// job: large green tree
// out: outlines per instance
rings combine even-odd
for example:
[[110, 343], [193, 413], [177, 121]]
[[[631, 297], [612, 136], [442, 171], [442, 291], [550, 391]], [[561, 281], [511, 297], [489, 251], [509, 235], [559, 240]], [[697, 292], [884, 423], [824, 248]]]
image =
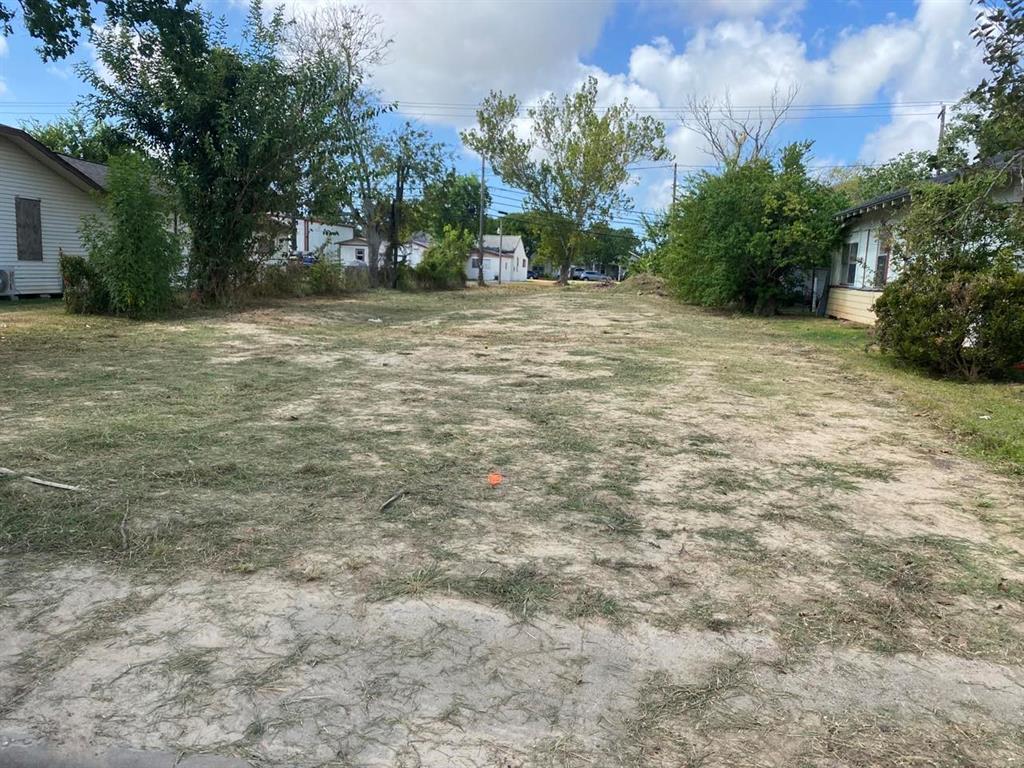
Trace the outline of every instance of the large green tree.
[[147, 57], [166, 46], [167, 41], [173, 39], [181, 43], [194, 35], [201, 39], [202, 19], [200, 9], [189, 0], [0, 0], [0, 35], [9, 36], [13, 30], [12, 22], [20, 9], [22, 22], [30, 35], [39, 41], [38, 49], [44, 60], [61, 59], [73, 53], [79, 44], [82, 32], [92, 30], [102, 23], [131, 30], [138, 42], [136, 47], [139, 54]]
[[[446, 227], [474, 233], [478, 230], [481, 195], [481, 184], [478, 177], [466, 174], [460, 175], [452, 171], [425, 186], [420, 200], [416, 204], [413, 220], [417, 227], [427, 231], [437, 238], [443, 237]], [[490, 206], [491, 196], [485, 186], [483, 193], [484, 211]]]
[[726, 167], [721, 174], [702, 173], [696, 177], [669, 220], [669, 241], [661, 265], [674, 290], [685, 300], [709, 306], [737, 306], [762, 314], [774, 314], [780, 302], [791, 294], [802, 271], [826, 265], [840, 232], [832, 217], [847, 201], [843, 196], [808, 174], [805, 162], [810, 143], [795, 143], [784, 148], [776, 160], [762, 158]]
[[958, 116], [951, 127], [950, 138], [963, 146], [974, 145], [980, 158], [989, 158], [1000, 153], [1017, 151], [1024, 148], [1024, 37], [1024, 0], [979, 0], [978, 21], [971, 35], [983, 51], [983, 59], [990, 69], [990, 75], [980, 82], [959, 105]]
[[588, 230], [597, 223], [609, 220], [614, 212], [631, 209], [632, 202], [625, 189], [630, 179], [629, 165], [642, 160], [659, 160], [668, 155], [664, 145], [665, 125], [651, 116], [639, 116], [627, 101], [605, 108], [598, 108], [597, 80], [590, 76], [577, 92], [560, 99], [551, 95], [525, 111], [530, 125], [527, 138], [519, 136], [514, 125], [521, 109], [517, 96], [492, 92], [477, 111], [478, 127], [462, 132], [463, 142], [486, 159], [505, 182], [526, 192], [525, 206], [551, 216], [553, 230], [546, 235], [564, 241], [559, 257], [560, 281], [567, 282], [570, 265], [583, 254]]
[[113, 117], [139, 147], [162, 163], [164, 173], [173, 186], [191, 238], [189, 274], [202, 298], [218, 300], [249, 280], [255, 267], [254, 242], [268, 213], [294, 211], [310, 153], [320, 142], [325, 115], [350, 94], [324, 88], [316, 74], [281, 56], [285, 23], [280, 12], [264, 23], [259, 4], [253, 4], [241, 43], [229, 44], [223, 25], [204, 19], [191, 47], [162, 46], [158, 56], [141, 56], [139, 39], [125, 26], [109, 26], [94, 35], [98, 61], [108, 70], [105, 75], [84, 66], [81, 71], [96, 93], [91, 101], [99, 117]]
[[[412, 213], [408, 193], [412, 188], [425, 186], [440, 178], [449, 164], [449, 151], [428, 133], [407, 123], [399, 128], [389, 128], [382, 119], [395, 106], [382, 101], [379, 93], [365, 84], [368, 70], [382, 61], [391, 41], [382, 34], [382, 18], [357, 6], [329, 6], [299, 17], [289, 32], [287, 46], [290, 54], [307, 71], [316, 75], [309, 81], [323, 90], [321, 100], [331, 106], [318, 117], [319, 136], [305, 176], [302, 204], [323, 216], [345, 219], [356, 226], [368, 240], [370, 282], [375, 285], [385, 282], [395, 285], [398, 279], [398, 242]], [[379, 253], [385, 240], [391, 244], [382, 262]]]

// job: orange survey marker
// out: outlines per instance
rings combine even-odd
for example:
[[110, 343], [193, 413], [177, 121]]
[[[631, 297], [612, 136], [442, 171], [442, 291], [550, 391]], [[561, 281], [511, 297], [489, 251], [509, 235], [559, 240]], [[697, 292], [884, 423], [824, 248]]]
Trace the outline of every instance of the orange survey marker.
[[502, 483], [504, 479], [503, 475], [497, 472], [491, 472], [488, 476], [488, 480], [489, 484], [493, 489]]

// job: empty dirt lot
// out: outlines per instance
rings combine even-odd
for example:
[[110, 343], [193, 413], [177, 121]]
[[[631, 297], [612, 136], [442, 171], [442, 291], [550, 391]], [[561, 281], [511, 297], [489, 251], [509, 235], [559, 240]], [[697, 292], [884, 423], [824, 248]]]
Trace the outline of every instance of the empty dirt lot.
[[155, 323], [64, 316], [58, 305], [0, 306], [0, 466], [86, 489], [76, 493], [0, 476], [0, 742], [92, 750], [124, 746], [237, 756], [257, 766], [1017, 766], [1024, 760], [1024, 495], [1015, 481], [957, 453], [945, 433], [878, 382], [766, 321], [716, 316], [622, 289], [519, 289], [422, 296], [378, 294]]

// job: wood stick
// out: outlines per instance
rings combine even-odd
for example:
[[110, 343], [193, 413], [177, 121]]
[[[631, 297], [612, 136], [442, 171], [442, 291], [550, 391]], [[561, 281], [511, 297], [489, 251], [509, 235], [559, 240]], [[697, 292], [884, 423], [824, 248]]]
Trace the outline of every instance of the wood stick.
[[71, 485], [47, 480], [24, 474], [4, 467], [0, 467], [0, 474], [15, 476], [34, 484], [65, 490], [77, 492], [86, 490], [79, 486]]

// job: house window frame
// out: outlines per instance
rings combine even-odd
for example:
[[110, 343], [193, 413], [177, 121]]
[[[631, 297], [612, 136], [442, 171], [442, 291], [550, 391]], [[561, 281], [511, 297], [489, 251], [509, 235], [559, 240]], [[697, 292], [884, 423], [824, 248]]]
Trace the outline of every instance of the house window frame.
[[889, 233], [884, 233], [878, 238], [877, 245], [875, 263], [875, 269], [872, 282], [874, 288], [881, 289], [888, 283], [889, 273], [891, 267], [892, 247], [892, 237]]
[[[21, 196], [15, 196], [15, 224], [16, 246], [16, 259], [20, 262], [40, 262], [44, 261], [41, 207], [41, 199]], [[35, 220], [38, 232], [38, 240], [34, 243], [30, 243], [24, 240], [22, 222], [24, 217], [21, 213], [23, 203], [32, 203], [35, 207]], [[29, 248], [37, 245], [38, 250], [26, 255]]]
[[365, 262], [366, 258], [366, 248], [355, 248], [355, 260]]
[[842, 244], [841, 249], [839, 267], [840, 265], [839, 281], [839, 285], [845, 287], [855, 287], [856, 283], [859, 247], [859, 241], [847, 241]]

